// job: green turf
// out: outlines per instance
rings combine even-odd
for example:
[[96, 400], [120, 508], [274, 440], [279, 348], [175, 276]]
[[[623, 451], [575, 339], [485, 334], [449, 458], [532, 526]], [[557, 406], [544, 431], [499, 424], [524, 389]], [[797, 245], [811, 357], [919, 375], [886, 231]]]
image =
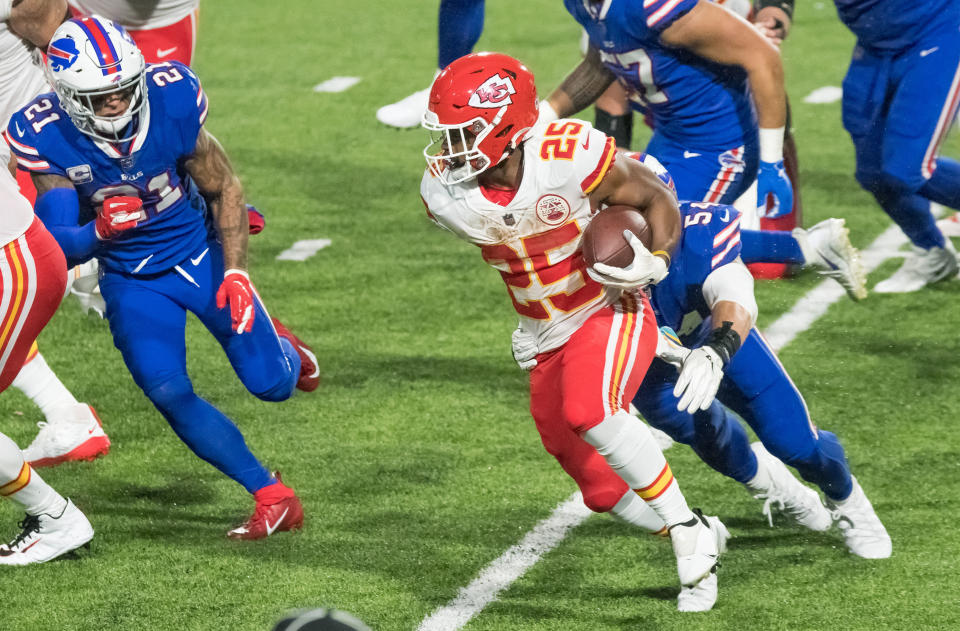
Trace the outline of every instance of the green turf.
[[[228, 542], [224, 532], [253, 510], [249, 496], [187, 450], [132, 382], [102, 323], [68, 300], [40, 338], [45, 357], [76, 394], [97, 407], [114, 445], [108, 458], [41, 471], [89, 515], [97, 531], [92, 553], [78, 559], [0, 572], [2, 630], [219, 629], [262, 630], [289, 608], [325, 605], [348, 609], [379, 630], [412, 630], [575, 489], [541, 447], [527, 410], [525, 377], [510, 360], [509, 339], [515, 320], [498, 275], [484, 267], [476, 251], [429, 225], [418, 197], [425, 132], [387, 129], [374, 121], [374, 110], [428, 84], [435, 61], [436, 2], [207, 0], [203, 4], [196, 68], [210, 97], [209, 129], [221, 139], [246, 183], [249, 198], [266, 212], [267, 230], [251, 240], [252, 275], [272, 311], [315, 347], [323, 365], [323, 388], [281, 404], [261, 403], [246, 393], [210, 336], [193, 320], [188, 330], [190, 370], [198, 391], [236, 420], [254, 451], [302, 494], [308, 519], [304, 532], [253, 543]], [[949, 283], [914, 296], [872, 296], [862, 305], [841, 301], [781, 354], [819, 425], [840, 434], [856, 472], [893, 537], [894, 556], [872, 563], [850, 557], [838, 533], [810, 534], [793, 527], [768, 528], [756, 503], [737, 484], [712, 472], [681, 445], [667, 453], [690, 502], [722, 516], [735, 536], [721, 572], [721, 599], [712, 614], [682, 616], [675, 611], [675, 574], [670, 547], [601, 516], [589, 519], [467, 626], [469, 630], [760, 629], [947, 629], [960, 627], [956, 580], [960, 534], [954, 525], [960, 494], [960, 452], [953, 437], [960, 412], [954, 392], [960, 378], [956, 312], [960, 283]], [[816, 87], [840, 84], [853, 43], [828, 2], [799, 1], [796, 27], [784, 50], [800, 154], [807, 225], [831, 215], [847, 217], [855, 243], [865, 247], [887, 226], [888, 220], [853, 180], [852, 147], [840, 123], [840, 105], [807, 105], [801, 98]], [[544, 93], [578, 60], [578, 29], [556, 0], [489, 0], [481, 48], [519, 55], [534, 70]], [[818, 281], [810, 274], [758, 286], [762, 325], [770, 323]], [[17, 391], [0, 398], [0, 426], [23, 446], [31, 440], [39, 414]], [[331, 238], [334, 244], [304, 263], [275, 261], [276, 254], [301, 238]], [[311, 86], [337, 75], [363, 77], [358, 85], [343, 94], [315, 94]], [[9, 501], [0, 505], [0, 539], [15, 534], [17, 513]], [[870, 277], [874, 283], [897, 267], [891, 260]]]

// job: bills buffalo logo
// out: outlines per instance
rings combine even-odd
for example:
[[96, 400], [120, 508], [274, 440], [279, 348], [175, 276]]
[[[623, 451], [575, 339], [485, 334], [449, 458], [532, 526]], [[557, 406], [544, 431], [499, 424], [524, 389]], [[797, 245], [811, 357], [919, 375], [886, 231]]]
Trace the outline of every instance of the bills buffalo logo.
[[735, 149], [726, 151], [719, 155], [718, 161], [722, 168], [730, 171], [734, 173], [740, 173], [744, 171], [745, 167], [745, 163], [743, 159], [743, 152], [742, 148]]
[[558, 225], [566, 221], [569, 216], [571, 211], [569, 203], [563, 197], [552, 194], [548, 194], [539, 198], [536, 204], [536, 213], [538, 217], [543, 223], [553, 226]]
[[474, 92], [471, 96], [468, 103], [470, 106], [478, 108], [497, 108], [508, 105], [512, 103], [511, 95], [516, 94], [516, 91], [509, 76], [503, 77], [498, 73], [485, 80]]
[[75, 62], [78, 56], [79, 52], [75, 42], [72, 38], [65, 37], [57, 40], [51, 43], [48, 48], [47, 53], [52, 71], [60, 71], [70, 68]]

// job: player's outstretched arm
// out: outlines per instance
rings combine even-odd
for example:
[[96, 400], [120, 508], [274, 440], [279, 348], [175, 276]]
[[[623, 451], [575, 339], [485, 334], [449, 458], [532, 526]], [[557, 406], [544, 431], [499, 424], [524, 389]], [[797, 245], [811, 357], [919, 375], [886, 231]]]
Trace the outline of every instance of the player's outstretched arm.
[[13, 32], [40, 48], [45, 49], [57, 27], [69, 16], [66, 0], [13, 0], [12, 9], [9, 20], [9, 26]]
[[239, 335], [252, 329], [254, 318], [254, 293], [247, 271], [247, 245], [249, 230], [249, 222], [241, 183], [234, 171], [224, 150], [217, 140], [205, 130], [201, 128], [194, 153], [185, 166], [209, 204], [223, 249], [224, 263], [224, 279], [216, 295], [217, 307], [221, 309], [229, 306], [233, 327]]
[[683, 362], [673, 394], [679, 398], [677, 408], [691, 413], [708, 408], [715, 397], [727, 365], [753, 327], [757, 316], [757, 307], [753, 291], [754, 284], [752, 276], [743, 263], [738, 259], [730, 263], [717, 267], [707, 278], [702, 287], [703, 296], [711, 310], [711, 319], [715, 327], [702, 345], [693, 349]]
[[747, 73], [750, 86], [757, 107], [759, 127], [764, 128], [783, 128], [786, 120], [786, 96], [782, 63], [778, 50], [746, 21], [712, 2], [701, 1], [693, 9], [666, 28], [661, 35], [662, 42], [673, 46], [686, 49], [697, 55], [721, 64], [741, 66]]
[[539, 122], [549, 122], [557, 118], [565, 118], [573, 115], [591, 105], [607, 88], [615, 79], [615, 75], [602, 64], [598, 50], [590, 46], [584, 59], [562, 82], [541, 105]]

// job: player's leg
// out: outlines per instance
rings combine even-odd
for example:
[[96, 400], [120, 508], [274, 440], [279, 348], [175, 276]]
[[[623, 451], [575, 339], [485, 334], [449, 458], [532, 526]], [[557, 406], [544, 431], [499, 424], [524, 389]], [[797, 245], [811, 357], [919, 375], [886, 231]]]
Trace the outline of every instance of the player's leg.
[[[260, 538], [278, 530], [298, 528], [302, 522], [302, 510], [294, 493], [267, 470], [251, 452], [238, 428], [229, 418], [195, 393], [186, 371], [184, 332], [186, 309], [171, 297], [188, 291], [190, 285], [174, 271], [150, 280], [139, 280], [108, 272], [101, 281], [101, 289], [107, 304], [107, 315], [114, 341], [135, 381], [161, 413], [181, 440], [198, 456], [244, 487], [257, 500], [258, 512], [254, 514], [260, 529], [245, 538]], [[285, 504], [278, 515], [261, 514], [260, 508]], [[267, 520], [275, 520], [269, 525], [263, 524]]]
[[178, 272], [193, 280], [179, 295], [184, 304], [195, 314], [221, 344], [238, 376], [249, 391], [262, 400], [281, 401], [290, 397], [296, 388], [307, 391], [315, 390], [319, 383], [319, 367], [313, 351], [281, 323], [271, 319], [259, 295], [255, 295], [255, 312], [251, 331], [239, 334], [232, 328], [230, 308], [219, 309], [216, 303], [216, 292], [223, 280], [222, 250], [217, 242], [210, 242], [206, 256], [197, 255], [183, 264]]
[[[441, 0], [438, 12], [438, 72], [458, 58], [471, 53], [483, 30], [485, 11], [485, 0]], [[376, 114], [377, 119], [384, 124], [400, 128], [409, 128], [419, 126], [422, 117], [427, 108], [429, 87], [416, 92], [397, 102], [379, 108]]]
[[50, 466], [69, 461], [85, 461], [92, 460], [109, 452], [110, 442], [94, 409], [89, 404], [78, 402], [47, 364], [34, 342], [26, 361], [12, 384], [39, 407], [46, 420], [39, 423], [40, 431], [24, 452], [25, 459], [35, 468]]
[[[909, 238], [915, 248], [898, 272], [874, 288], [880, 293], [914, 291], [930, 283], [955, 275], [958, 268], [952, 246], [942, 235], [930, 210], [929, 200], [918, 194], [925, 181], [924, 170], [930, 170], [928, 151], [939, 149], [937, 122], [944, 108], [949, 109], [950, 82], [935, 74], [920, 74], [917, 82], [891, 59], [874, 56], [859, 48], [857, 57], [852, 61], [843, 85], [843, 122], [854, 143], [856, 154], [856, 178]], [[926, 106], [932, 102], [943, 104], [935, 112]], [[916, 59], [905, 59], [905, 64], [920, 61], [919, 52], [915, 52]], [[888, 94], [892, 85], [897, 85], [895, 94], [891, 100]], [[958, 47], [945, 44], [947, 52]]]
[[94, 532], [88, 520], [70, 500], [64, 498], [45, 482], [24, 460], [20, 450], [10, 438], [0, 432], [0, 496], [5, 497], [20, 505], [27, 515], [21, 523], [21, 532], [7, 544], [0, 546], [0, 565], [24, 565], [48, 561], [85, 545], [92, 539]]
[[[625, 294], [618, 303], [591, 316], [544, 367], [538, 366], [531, 375], [531, 409], [538, 415], [539, 403], [544, 397], [560, 397], [562, 418], [566, 425], [597, 451], [620, 478], [658, 514], [670, 530], [682, 585], [689, 587], [700, 585], [704, 579], [712, 582], [711, 572], [715, 568], [719, 552], [717, 537], [702, 517], [691, 511], [659, 447], [646, 426], [626, 411], [626, 406], [638, 387], [653, 356], [657, 341], [656, 324], [649, 302], [644, 295]], [[711, 599], [704, 607], [709, 608], [714, 603]]]
[[634, 404], [649, 424], [666, 432], [679, 442], [690, 445], [702, 460], [717, 471], [741, 483], [755, 498], [764, 500], [763, 512], [772, 523], [772, 509], [776, 506], [801, 525], [816, 530], [824, 530], [830, 527], [832, 520], [815, 493], [797, 481], [780, 461], [766, 453], [759, 444], [752, 445], [740, 422], [718, 401], [714, 401], [710, 408], [692, 415], [677, 409], [678, 399], [673, 393], [677, 375], [675, 369], [655, 360], [656, 368], [648, 375], [634, 399]]
[[825, 493], [829, 505], [840, 511], [841, 529], [844, 524], [842, 515], [846, 512], [849, 522], [856, 515], [856, 527], [845, 529], [846, 543], [853, 553], [869, 558], [883, 558], [890, 555], [890, 539], [859, 485], [851, 474], [843, 448], [835, 434], [815, 427], [811, 420], [804, 400], [776, 356], [757, 331], [753, 330], [728, 365], [719, 396], [722, 402], [743, 418], [754, 430], [766, 449], [779, 460], [797, 469], [802, 478], [818, 486]]
[[836, 280], [841, 285], [852, 300], [861, 300], [867, 296], [866, 273], [859, 250], [852, 245], [844, 219], [831, 218], [820, 222], [807, 229], [797, 227], [790, 232], [774, 230], [741, 230], [741, 258], [747, 264], [775, 262], [794, 266], [814, 268], [820, 275]]

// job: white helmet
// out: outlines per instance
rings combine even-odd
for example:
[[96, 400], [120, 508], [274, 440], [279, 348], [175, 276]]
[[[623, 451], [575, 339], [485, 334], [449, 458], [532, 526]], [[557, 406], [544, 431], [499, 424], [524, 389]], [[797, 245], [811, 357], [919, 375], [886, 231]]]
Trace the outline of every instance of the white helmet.
[[[68, 20], [57, 28], [48, 47], [46, 71], [64, 109], [79, 131], [100, 140], [117, 143], [129, 141], [136, 136], [147, 110], [145, 61], [142, 54], [126, 31], [116, 23], [95, 15]], [[127, 93], [130, 99], [127, 110], [118, 115], [96, 115], [97, 108], [113, 93]]]

